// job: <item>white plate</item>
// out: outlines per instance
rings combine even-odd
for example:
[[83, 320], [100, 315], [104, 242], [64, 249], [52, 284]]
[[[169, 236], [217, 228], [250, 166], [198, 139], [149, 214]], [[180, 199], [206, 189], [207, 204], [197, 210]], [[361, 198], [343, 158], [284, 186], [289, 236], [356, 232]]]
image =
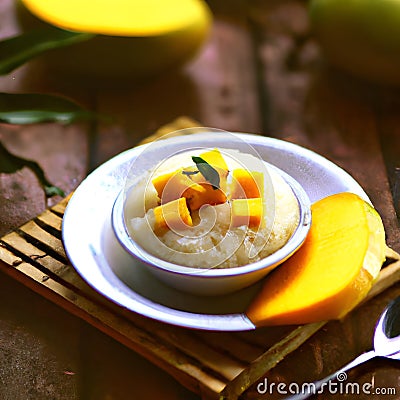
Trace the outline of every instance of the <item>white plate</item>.
[[[217, 297], [206, 297], [190, 295], [171, 288], [159, 281], [138, 262], [125, 252], [115, 237], [111, 225], [111, 212], [115, 199], [123, 187], [132, 162], [144, 149], [146, 145], [134, 148], [118, 155], [98, 168], [85, 179], [75, 192], [68, 205], [63, 220], [63, 241], [68, 257], [79, 274], [96, 290], [111, 300], [127, 309], [157, 320], [185, 327], [213, 330], [238, 331], [256, 329], [243, 313], [252, 298], [259, 288], [260, 283], [236, 293]], [[369, 202], [367, 195], [356, 181], [345, 171], [326, 159], [306, 149], [288, 142], [256, 135], [236, 134], [238, 138], [251, 144], [265, 160], [281, 169], [290, 175], [302, 185], [312, 202], [335, 193], [347, 191], [356, 193]], [[216, 134], [211, 146], [226, 147], [226, 143], [219, 143]], [[188, 139], [182, 136], [182, 142]]]

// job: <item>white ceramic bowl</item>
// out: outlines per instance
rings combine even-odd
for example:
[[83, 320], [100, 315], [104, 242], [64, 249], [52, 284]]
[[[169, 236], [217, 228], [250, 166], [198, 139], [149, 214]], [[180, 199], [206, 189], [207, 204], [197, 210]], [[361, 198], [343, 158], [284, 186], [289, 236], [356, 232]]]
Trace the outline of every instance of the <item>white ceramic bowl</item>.
[[296, 180], [281, 170], [273, 166], [272, 167], [285, 181], [290, 187], [297, 201], [299, 209], [299, 223], [287, 243], [280, 249], [269, 256], [250, 264], [232, 268], [201, 269], [174, 264], [159, 258], [143, 249], [130, 235], [127, 226], [125, 215], [126, 195], [135, 178], [154, 168], [157, 162], [164, 160], [177, 152], [195, 148], [213, 147], [238, 150], [248, 154], [256, 154], [251, 142], [254, 136], [249, 136], [249, 141], [245, 141], [233, 133], [209, 132], [171, 138], [160, 141], [145, 147], [142, 155], [135, 159], [128, 177], [125, 188], [122, 188], [113, 206], [112, 223], [116, 237], [128, 253], [140, 260], [149, 271], [167, 284], [177, 289], [194, 294], [207, 295], [223, 295], [244, 288], [258, 281], [289, 257], [302, 245], [308, 233], [311, 223], [310, 201], [306, 193]]

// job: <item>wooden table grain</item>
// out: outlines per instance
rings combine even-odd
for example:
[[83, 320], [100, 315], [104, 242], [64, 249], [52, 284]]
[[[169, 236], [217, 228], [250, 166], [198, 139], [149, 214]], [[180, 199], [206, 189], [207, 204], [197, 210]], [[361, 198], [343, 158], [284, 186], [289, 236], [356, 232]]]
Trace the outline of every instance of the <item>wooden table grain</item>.
[[[209, 39], [197, 57], [183, 68], [131, 87], [110, 89], [88, 88], [46, 74], [40, 62], [32, 62], [0, 79], [0, 91], [57, 93], [69, 96], [89, 108], [113, 116], [112, 123], [84, 123], [71, 125], [43, 124], [28, 126], [0, 125], [0, 140], [13, 153], [39, 162], [52, 182], [69, 192], [76, 188], [89, 171], [116, 154], [133, 146], [163, 125], [182, 115], [190, 116], [205, 125], [226, 130], [258, 133], [290, 141], [314, 150], [340, 165], [359, 181], [382, 216], [387, 234], [387, 244], [400, 252], [400, 89], [375, 86], [331, 69], [325, 62], [310, 31], [305, 0], [231, 0], [214, 0], [209, 2], [214, 12], [214, 21]], [[152, 364], [3, 274], [0, 281], [0, 399], [93, 399], [106, 400], [139, 399], [194, 399], [198, 398]], [[328, 374], [358, 354], [370, 348], [374, 323], [386, 302], [400, 293], [400, 287], [395, 287], [363, 307], [350, 319], [330, 324], [265, 376], [268, 382], [305, 382]], [[29, 220], [60, 199], [46, 201], [34, 174], [24, 169], [14, 174], [0, 174], [0, 236]], [[400, 397], [399, 364], [379, 359], [349, 373], [348, 382], [373, 383], [378, 388], [397, 388], [397, 395], [384, 397], [392, 400]], [[0, 5], [0, 37], [4, 38], [19, 32], [13, 0], [1, 0]], [[254, 385], [242, 395], [244, 399], [268, 398]], [[368, 396], [360, 394], [359, 398], [380, 398], [378, 394]], [[273, 393], [272, 398], [281, 398], [280, 393]]]

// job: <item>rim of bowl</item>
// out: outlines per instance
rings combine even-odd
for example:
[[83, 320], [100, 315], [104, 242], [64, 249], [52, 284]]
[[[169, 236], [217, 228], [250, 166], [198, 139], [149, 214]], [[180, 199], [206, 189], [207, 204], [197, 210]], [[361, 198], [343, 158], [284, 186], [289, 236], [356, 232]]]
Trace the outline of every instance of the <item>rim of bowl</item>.
[[251, 272], [268, 269], [272, 268], [282, 263], [296, 252], [302, 245], [309, 231], [311, 224], [311, 203], [308, 196], [302, 186], [291, 176], [268, 162], [264, 161], [268, 166], [276, 171], [285, 181], [290, 187], [297, 201], [299, 209], [299, 221], [297, 227], [285, 245], [270, 255], [262, 259], [252, 263], [241, 266], [228, 268], [200, 268], [190, 267], [169, 262], [154, 255], [148, 252], [139, 245], [136, 242], [129, 234], [124, 215], [125, 203], [124, 189], [122, 189], [115, 201], [113, 206], [111, 219], [114, 232], [119, 242], [128, 253], [140, 261], [156, 269], [179, 275], [201, 278], [213, 278], [245, 275]]

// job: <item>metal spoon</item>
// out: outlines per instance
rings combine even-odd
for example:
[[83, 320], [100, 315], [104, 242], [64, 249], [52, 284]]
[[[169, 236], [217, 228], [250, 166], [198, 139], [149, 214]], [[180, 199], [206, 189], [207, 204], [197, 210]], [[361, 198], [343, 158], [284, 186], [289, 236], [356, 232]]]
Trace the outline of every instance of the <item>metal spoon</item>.
[[382, 314], [376, 326], [374, 336], [374, 349], [368, 352], [362, 354], [351, 362], [334, 373], [323, 379], [307, 385], [307, 392], [298, 394], [288, 397], [287, 400], [298, 400], [305, 399], [314, 394], [320, 392], [323, 387], [327, 385], [331, 381], [336, 380], [343, 381], [347, 376], [345, 372], [375, 357], [382, 357], [400, 360], [400, 297], [398, 297], [390, 303]]

